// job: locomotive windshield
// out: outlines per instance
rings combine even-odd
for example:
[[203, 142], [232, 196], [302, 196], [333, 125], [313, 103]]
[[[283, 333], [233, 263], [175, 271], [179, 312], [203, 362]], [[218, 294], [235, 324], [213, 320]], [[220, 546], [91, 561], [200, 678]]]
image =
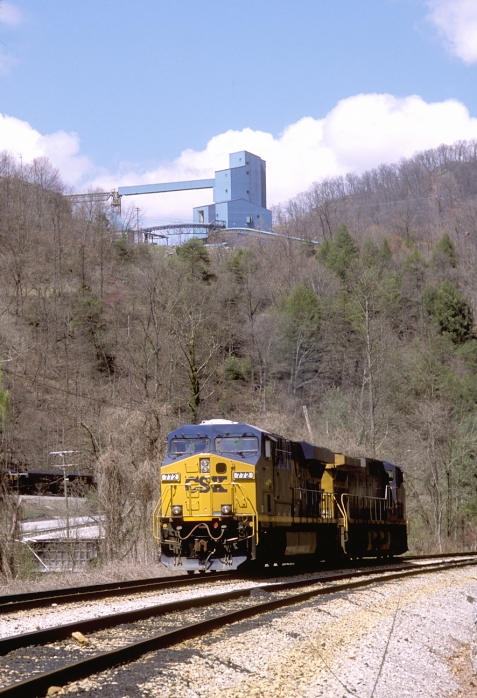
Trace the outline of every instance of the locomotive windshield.
[[217, 437], [215, 440], [215, 450], [219, 453], [235, 453], [242, 455], [245, 453], [254, 453], [258, 452], [258, 438], [254, 436], [229, 436], [225, 437]]
[[171, 439], [169, 450], [169, 456], [186, 455], [191, 455], [208, 452], [210, 449], [210, 442], [208, 437], [183, 437], [181, 438], [175, 438]]

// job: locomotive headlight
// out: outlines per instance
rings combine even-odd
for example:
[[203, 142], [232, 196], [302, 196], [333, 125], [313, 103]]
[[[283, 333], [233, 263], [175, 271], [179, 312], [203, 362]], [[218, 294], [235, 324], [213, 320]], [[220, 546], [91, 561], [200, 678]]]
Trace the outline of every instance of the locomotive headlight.
[[221, 511], [222, 515], [226, 515], [227, 516], [232, 514], [232, 505], [228, 504], [224, 504], [222, 505], [221, 506]]
[[180, 473], [162, 473], [162, 474], [161, 478], [163, 482], [180, 482]]
[[175, 505], [173, 506], [172, 507], [172, 516], [173, 516], [177, 517], [182, 516], [183, 510], [183, 509], [182, 505]]
[[233, 474], [233, 478], [236, 480], [253, 480], [254, 476], [254, 472], [239, 472], [235, 471]]
[[200, 458], [200, 472], [203, 473], [210, 473], [210, 459], [206, 458], [202, 458], [201, 460]]

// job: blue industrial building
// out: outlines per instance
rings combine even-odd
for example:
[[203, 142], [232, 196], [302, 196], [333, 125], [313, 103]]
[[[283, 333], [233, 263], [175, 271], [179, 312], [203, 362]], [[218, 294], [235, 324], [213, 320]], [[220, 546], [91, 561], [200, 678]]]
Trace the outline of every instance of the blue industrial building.
[[209, 224], [220, 221], [225, 223], [225, 229], [236, 228], [249, 228], [258, 230], [271, 231], [272, 227], [272, 214], [266, 207], [266, 162], [259, 157], [246, 151], [229, 154], [229, 168], [224, 170], [216, 171], [214, 186], [214, 203], [193, 208], [193, 222]]
[[[246, 151], [240, 151], [229, 155], [229, 169], [216, 171], [214, 178], [208, 179], [120, 187], [113, 194], [113, 206], [116, 213], [123, 196], [214, 188], [214, 203], [193, 208], [193, 226], [195, 226], [195, 235], [202, 236], [197, 231], [200, 226], [204, 226], [203, 237], [213, 227], [272, 232], [272, 212], [266, 208], [266, 163], [260, 157]], [[152, 235], [158, 231], [172, 226], [154, 226], [144, 231]]]

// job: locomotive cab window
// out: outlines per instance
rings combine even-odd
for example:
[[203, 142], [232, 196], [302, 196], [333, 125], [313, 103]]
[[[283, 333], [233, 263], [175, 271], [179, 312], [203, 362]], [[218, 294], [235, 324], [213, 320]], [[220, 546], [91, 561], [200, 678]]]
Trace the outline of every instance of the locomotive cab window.
[[254, 436], [225, 436], [215, 438], [215, 450], [219, 453], [236, 453], [242, 456], [246, 454], [255, 453], [258, 451], [258, 438]]
[[171, 439], [169, 450], [169, 456], [188, 455], [192, 455], [200, 453], [207, 453], [210, 449], [210, 440], [206, 437], [193, 437], [187, 438], [175, 438]]

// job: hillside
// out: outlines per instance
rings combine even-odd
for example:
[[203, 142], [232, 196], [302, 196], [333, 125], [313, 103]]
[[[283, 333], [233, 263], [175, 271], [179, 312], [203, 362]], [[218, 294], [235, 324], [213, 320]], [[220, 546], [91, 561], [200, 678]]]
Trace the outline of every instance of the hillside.
[[[106, 213], [98, 203], [72, 212], [57, 172], [43, 159], [19, 172], [8, 152], [0, 155], [0, 356], [4, 364], [1, 393], [3, 467], [46, 467], [50, 451], [73, 450], [79, 467], [100, 472], [102, 476], [97, 505], [107, 516], [106, 558], [134, 553], [142, 560], [151, 556], [149, 514], [156, 495], [155, 478], [166, 432], [179, 424], [218, 416], [253, 423], [293, 438], [309, 438], [301, 407], [307, 405], [315, 441], [335, 450], [395, 460], [405, 466], [413, 550], [475, 546], [477, 515], [475, 488], [477, 443], [477, 340], [475, 335], [477, 224], [477, 144], [463, 143], [423, 153], [396, 165], [386, 165], [359, 177], [352, 175], [322, 183], [274, 211], [283, 239], [265, 243], [254, 241], [246, 248], [207, 248], [195, 240], [176, 248], [133, 245], [111, 228]], [[14, 503], [3, 509], [0, 543], [6, 551]], [[1, 568], [6, 576], [14, 564], [5, 552]], [[286, 235], [304, 238], [301, 244]], [[319, 247], [306, 238], [323, 241]]]

